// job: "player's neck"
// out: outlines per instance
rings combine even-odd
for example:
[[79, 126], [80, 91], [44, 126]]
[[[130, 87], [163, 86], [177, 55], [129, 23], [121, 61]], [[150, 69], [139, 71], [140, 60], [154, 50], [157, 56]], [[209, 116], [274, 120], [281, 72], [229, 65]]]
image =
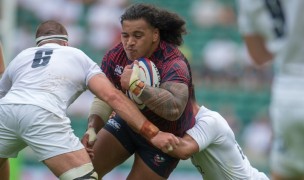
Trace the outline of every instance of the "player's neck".
[[198, 112], [200, 108], [200, 107], [196, 102], [192, 102], [193, 112], [193, 113], [195, 116]]

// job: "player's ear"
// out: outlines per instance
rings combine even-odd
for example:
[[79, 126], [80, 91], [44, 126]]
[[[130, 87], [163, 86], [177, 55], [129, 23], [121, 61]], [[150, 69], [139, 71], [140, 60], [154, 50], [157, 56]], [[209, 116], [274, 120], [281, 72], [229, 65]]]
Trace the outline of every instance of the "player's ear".
[[159, 39], [159, 29], [158, 28], [154, 28], [153, 33], [153, 42], [157, 42]]

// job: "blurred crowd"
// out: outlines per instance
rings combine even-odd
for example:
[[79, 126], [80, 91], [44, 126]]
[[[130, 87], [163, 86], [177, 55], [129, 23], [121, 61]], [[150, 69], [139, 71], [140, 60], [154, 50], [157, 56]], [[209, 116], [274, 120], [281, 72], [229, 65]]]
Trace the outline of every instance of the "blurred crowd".
[[[143, 2], [152, 3], [159, 6], [165, 6], [170, 8], [185, 18], [187, 23], [188, 34], [181, 49], [191, 62], [198, 100], [202, 104], [220, 112], [228, 121], [249, 158], [257, 166], [267, 170], [267, 159], [271, 137], [271, 130], [269, 125], [268, 106], [268, 93], [272, 79], [272, 66], [258, 67], [253, 64], [242, 41], [237, 29], [237, 9], [234, 0], [196, 0], [184, 2], [176, 0], [167, 1], [157, 0], [54, 0], [18, 0], [18, 14], [15, 47], [15, 55], [22, 50], [35, 45], [34, 34], [36, 25], [42, 21], [50, 19], [58, 20], [67, 27], [70, 45], [80, 48], [99, 64], [105, 51], [118, 41], [120, 37], [120, 17], [125, 7], [134, 2]], [[69, 115], [86, 119], [93, 96], [87, 91], [69, 108]], [[239, 115], [241, 110], [243, 115]]]

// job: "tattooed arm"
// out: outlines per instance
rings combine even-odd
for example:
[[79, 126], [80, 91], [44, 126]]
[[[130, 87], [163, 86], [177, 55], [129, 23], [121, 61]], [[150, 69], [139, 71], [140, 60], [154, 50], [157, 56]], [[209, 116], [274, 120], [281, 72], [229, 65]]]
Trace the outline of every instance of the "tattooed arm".
[[[147, 85], [140, 89], [140, 94], [138, 97], [149, 109], [159, 116], [170, 121], [174, 121], [180, 118], [183, 113], [188, 102], [189, 96], [189, 88], [187, 84], [189, 80], [190, 75], [186, 63], [182, 62], [175, 63], [170, 61], [172, 63], [166, 66], [170, 67], [164, 73], [168, 76], [164, 76], [163, 82], [161, 83], [159, 88], [148, 86]], [[123, 71], [120, 77], [120, 81], [122, 89], [130, 89], [129, 84], [133, 70], [131, 66], [126, 66]]]
[[146, 86], [139, 98], [140, 98], [148, 108], [158, 115], [168, 120], [173, 121], [177, 120], [182, 114], [187, 104], [189, 94], [187, 85], [183, 83], [179, 83], [173, 82], [168, 81], [161, 84], [160, 88], [150, 87], [151, 86]]

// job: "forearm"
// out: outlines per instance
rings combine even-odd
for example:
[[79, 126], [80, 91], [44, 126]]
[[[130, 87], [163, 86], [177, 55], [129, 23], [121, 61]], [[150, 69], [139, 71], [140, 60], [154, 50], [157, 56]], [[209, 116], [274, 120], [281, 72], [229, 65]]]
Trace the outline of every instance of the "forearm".
[[121, 116], [128, 124], [134, 131], [142, 135], [147, 139], [149, 140], [155, 136], [159, 131], [159, 129], [149, 121], [146, 118], [139, 110], [138, 108], [132, 101], [119, 91], [121, 93], [115, 93], [116, 96], [118, 96], [115, 100], [111, 99], [111, 101], [107, 101], [107, 103], [113, 107], [115, 112]]
[[93, 128], [96, 134], [104, 127], [105, 123], [103, 120], [104, 119], [99, 118], [101, 117], [95, 114], [91, 114], [90, 116], [89, 114], [88, 121], [88, 128], [86, 129]]
[[158, 115], [168, 120], [174, 121], [178, 119], [182, 114], [187, 104], [189, 95], [188, 88], [187, 84], [172, 82], [165, 82], [159, 87], [161, 88], [156, 88], [148, 86], [146, 86], [141, 95], [139, 98], [140, 98], [148, 108]]
[[[148, 125], [146, 121], [148, 121], [149, 122], [145, 116], [141, 113], [135, 104], [120, 91], [115, 88], [114, 87], [104, 76], [100, 75], [95, 77], [94, 77], [90, 80], [89, 85], [90, 90], [98, 97], [104, 101], [113, 108], [113, 110], [133, 128], [133, 130], [141, 134], [147, 139], [149, 140], [159, 132], [159, 129], [154, 125], [150, 123], [148, 127], [147, 125]], [[145, 131], [143, 132], [143, 128], [145, 128]]]
[[247, 46], [248, 50], [248, 51], [254, 62], [258, 65], [263, 65], [268, 62], [272, 60], [273, 56], [273, 54], [267, 49], [264, 38], [262, 36], [258, 35], [246, 35], [248, 36], [244, 36], [244, 40]]
[[93, 127], [96, 133], [105, 125], [105, 123], [108, 121], [109, 117], [113, 110], [110, 106], [103, 101], [96, 97], [95, 96], [92, 104], [90, 108], [89, 116], [88, 121], [88, 128]]

